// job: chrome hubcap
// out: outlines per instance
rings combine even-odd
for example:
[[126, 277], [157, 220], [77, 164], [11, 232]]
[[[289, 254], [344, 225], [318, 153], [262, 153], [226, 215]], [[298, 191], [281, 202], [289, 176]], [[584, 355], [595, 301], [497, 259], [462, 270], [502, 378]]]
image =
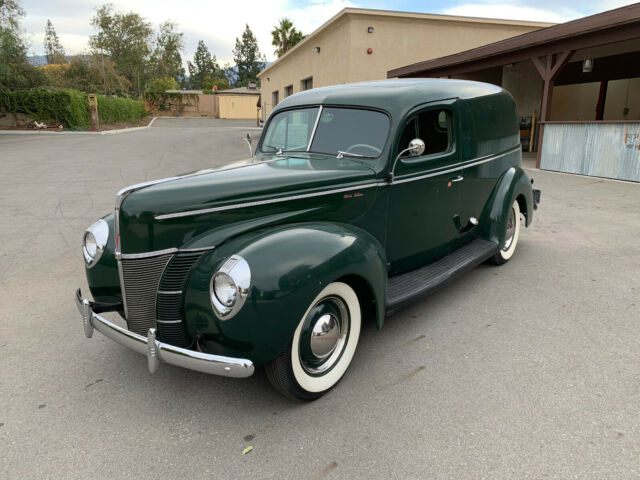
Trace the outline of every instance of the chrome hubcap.
[[321, 316], [314, 326], [311, 334], [310, 345], [311, 351], [318, 359], [323, 359], [329, 356], [335, 349], [338, 343], [340, 330], [338, 321], [333, 314], [326, 314]]
[[308, 373], [318, 375], [327, 372], [338, 362], [346, 345], [349, 329], [349, 314], [345, 302], [340, 298], [332, 296], [321, 300], [310, 311], [303, 326], [303, 330], [300, 337], [299, 352], [302, 366]]
[[503, 249], [505, 251], [509, 249], [513, 241], [515, 235], [516, 225], [516, 219], [515, 210], [512, 206], [508, 220], [507, 227], [506, 236], [506, 240], [505, 245]]

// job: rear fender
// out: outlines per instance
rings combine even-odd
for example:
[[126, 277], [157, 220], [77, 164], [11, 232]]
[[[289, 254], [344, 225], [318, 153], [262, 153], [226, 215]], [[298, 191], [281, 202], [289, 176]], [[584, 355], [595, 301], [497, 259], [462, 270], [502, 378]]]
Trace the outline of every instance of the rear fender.
[[484, 210], [480, 224], [485, 226], [482, 232], [482, 237], [503, 246], [506, 239], [506, 224], [511, 206], [517, 198], [521, 212], [526, 217], [526, 227], [531, 224], [533, 213], [533, 199], [531, 179], [521, 167], [510, 167], [499, 180]]

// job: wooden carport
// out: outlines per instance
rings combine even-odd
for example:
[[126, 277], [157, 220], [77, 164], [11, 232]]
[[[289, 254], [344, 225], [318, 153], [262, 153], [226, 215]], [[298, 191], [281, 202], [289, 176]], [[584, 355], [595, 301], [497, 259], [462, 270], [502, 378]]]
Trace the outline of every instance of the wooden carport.
[[604, 89], [601, 93], [601, 101], [606, 93], [606, 81], [615, 79], [640, 77], [640, 51], [629, 52], [604, 58], [598, 68], [587, 75], [581, 71], [581, 63], [571, 64], [571, 68], [565, 68], [576, 51], [640, 38], [640, 3], [631, 5], [532, 32], [455, 54], [410, 65], [388, 71], [387, 77], [448, 77], [467, 74], [491, 68], [505, 66], [524, 61], [531, 61], [542, 78], [543, 85], [536, 165], [540, 168], [544, 127], [549, 120], [554, 85], [599, 81], [603, 83]]

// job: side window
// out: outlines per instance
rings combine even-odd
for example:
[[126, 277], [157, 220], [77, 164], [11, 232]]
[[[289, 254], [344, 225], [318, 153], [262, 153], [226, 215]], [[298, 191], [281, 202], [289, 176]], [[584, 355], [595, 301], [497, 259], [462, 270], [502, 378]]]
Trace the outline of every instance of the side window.
[[409, 120], [402, 133], [399, 147], [399, 151], [406, 149], [410, 141], [416, 137], [424, 141], [426, 147], [423, 155], [432, 155], [445, 152], [450, 149], [452, 140], [451, 121], [451, 114], [448, 110], [442, 109], [435, 109], [422, 112]]

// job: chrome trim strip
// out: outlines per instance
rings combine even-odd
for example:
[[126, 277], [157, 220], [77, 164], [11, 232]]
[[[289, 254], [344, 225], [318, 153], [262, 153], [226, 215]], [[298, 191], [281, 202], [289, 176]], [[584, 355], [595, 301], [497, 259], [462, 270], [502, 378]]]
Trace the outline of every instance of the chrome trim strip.
[[210, 374], [236, 378], [250, 377], [254, 372], [253, 362], [247, 359], [227, 357], [223, 356], [203, 353], [178, 347], [155, 340], [155, 329], [150, 329], [148, 337], [144, 337], [119, 326], [109, 321], [100, 315], [93, 312], [87, 299], [81, 298], [80, 290], [76, 290], [75, 303], [82, 316], [85, 333], [89, 338], [92, 334], [94, 328], [110, 339], [147, 357], [150, 370], [155, 371], [161, 361], [188, 369]]
[[[163, 291], [159, 290], [158, 289], [157, 294], [172, 295], [177, 295], [182, 294], [182, 291]], [[166, 268], [165, 269], [166, 271]]]
[[156, 319], [157, 324], [158, 323], [167, 324], [177, 324], [182, 323], [182, 320], [160, 320]]
[[[283, 202], [327, 195], [349, 191], [390, 185], [389, 181], [382, 181], [380, 182], [353, 186], [306, 194], [295, 195], [258, 201], [242, 203], [196, 210], [159, 215], [153, 218], [160, 221], [164, 220], [217, 212]], [[397, 184], [410, 182], [454, 172], [488, 162], [518, 151], [520, 147], [516, 147], [501, 154], [484, 157], [480, 157], [471, 161], [453, 168], [414, 177], [394, 179], [393, 184]]]
[[319, 111], [316, 118], [311, 134], [308, 145], [306, 151], [309, 152], [316, 132], [323, 109], [322, 105], [319, 106]]
[[488, 156], [479, 158], [453, 168], [449, 169], [409, 178], [400, 178], [394, 180], [393, 184], [397, 184], [411, 182], [458, 171], [467, 168], [482, 164], [502, 157], [513, 153], [519, 150], [522, 147], [516, 147], [501, 154]]
[[167, 254], [184, 253], [191, 253], [196, 252], [207, 251], [215, 249], [215, 245], [210, 247], [206, 247], [190, 249], [185, 249], [171, 248], [155, 251], [150, 252], [134, 253], [126, 254], [122, 253], [118, 253], [120, 259], [137, 259], [148, 258]]
[[230, 210], [277, 203], [288, 201], [315, 197], [333, 194], [349, 191], [366, 189], [381, 186], [380, 182], [358, 185], [319, 192], [295, 195], [270, 199], [223, 206], [204, 209], [181, 212], [159, 215], [154, 218], [157, 220], [163, 220], [211, 213]]

